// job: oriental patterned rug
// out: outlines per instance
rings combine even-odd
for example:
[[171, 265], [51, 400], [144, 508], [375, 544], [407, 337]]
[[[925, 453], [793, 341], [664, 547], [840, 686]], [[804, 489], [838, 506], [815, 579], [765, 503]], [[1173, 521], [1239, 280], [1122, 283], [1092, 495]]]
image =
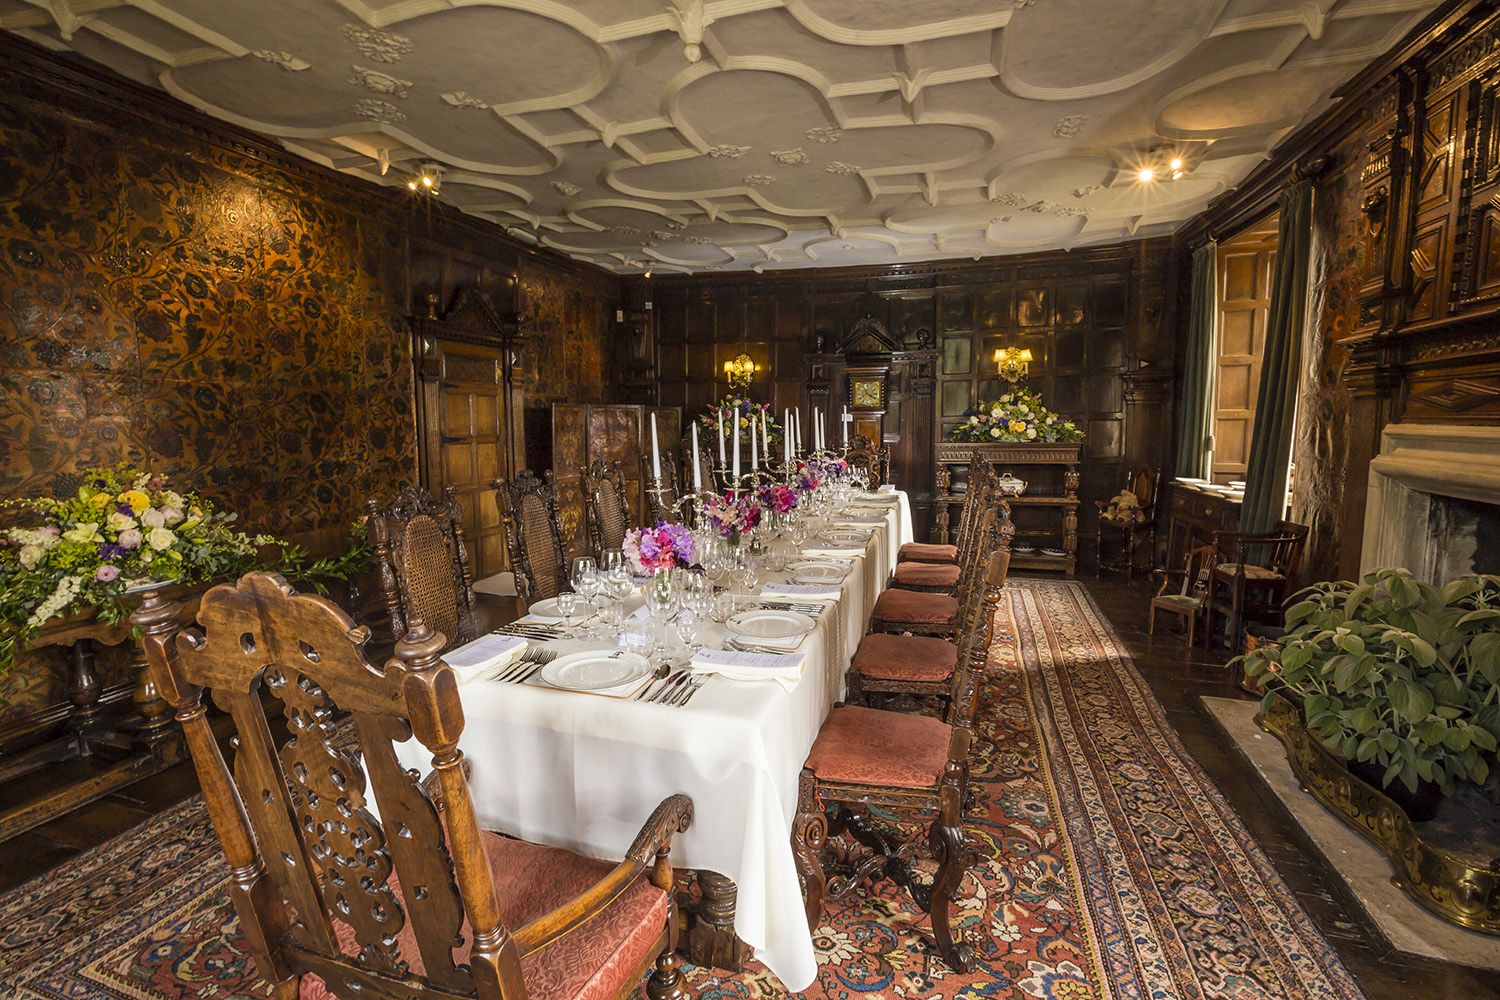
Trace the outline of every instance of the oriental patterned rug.
[[[979, 956], [974, 972], [951, 974], [934, 954], [925, 920], [904, 895], [886, 888], [832, 907], [817, 934], [819, 980], [803, 996], [838, 998], [1054, 998], [1058, 1000], [1165, 1000], [1197, 998], [1345, 1000], [1360, 997], [1358, 988], [1228, 806], [1172, 733], [1149, 689], [1082, 586], [1071, 582], [1016, 581], [1009, 587], [997, 623], [992, 676], [984, 687], [968, 830], [980, 860], [961, 888], [956, 911]], [[0, 997], [172, 1000], [266, 996], [265, 984], [256, 981], [223, 886], [228, 874], [201, 801], [195, 798], [0, 898]], [[783, 997], [779, 982], [758, 965], [735, 977], [689, 967], [689, 984], [703, 1000]]]

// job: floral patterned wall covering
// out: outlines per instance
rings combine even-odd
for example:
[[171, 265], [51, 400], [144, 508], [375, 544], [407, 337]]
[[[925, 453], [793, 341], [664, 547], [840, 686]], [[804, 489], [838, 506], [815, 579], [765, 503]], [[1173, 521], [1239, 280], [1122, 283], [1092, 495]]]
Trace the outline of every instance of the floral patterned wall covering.
[[[218, 126], [117, 81], [83, 81], [78, 70], [59, 69], [60, 87], [36, 78], [44, 56], [0, 59], [0, 496], [16, 496], [67, 488], [70, 473], [127, 458], [202, 491], [240, 515], [248, 530], [275, 532], [324, 551], [339, 545], [368, 495], [417, 476], [411, 354], [408, 331], [414, 255], [425, 270], [444, 239], [472, 254], [478, 222], [447, 223], [433, 213], [410, 211], [402, 201], [285, 157], [251, 148]], [[524, 280], [540, 369], [530, 376], [543, 396], [602, 398], [605, 300], [597, 286], [547, 273], [546, 261], [532, 260]], [[0, 689], [0, 719], [64, 701], [61, 656], [43, 650]], [[501, 273], [513, 273], [522, 251], [482, 232], [478, 241], [496, 249]], [[101, 663], [106, 683], [122, 680], [117, 664]]]

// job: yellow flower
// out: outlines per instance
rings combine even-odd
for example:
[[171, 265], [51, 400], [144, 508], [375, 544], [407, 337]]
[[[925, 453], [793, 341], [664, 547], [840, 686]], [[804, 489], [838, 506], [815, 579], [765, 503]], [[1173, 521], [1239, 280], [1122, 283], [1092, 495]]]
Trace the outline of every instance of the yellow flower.
[[118, 500], [123, 503], [128, 503], [137, 516], [150, 506], [150, 498], [144, 493], [138, 490], [129, 490], [119, 495]]
[[1024, 421], [1017, 419], [1011, 419], [1009, 422], [1009, 429], [1014, 432], [1019, 433], [1024, 432], [1026, 428], [1026, 424]]
[[95, 510], [102, 510], [111, 504], [112, 498], [106, 493], [97, 493], [88, 501]]

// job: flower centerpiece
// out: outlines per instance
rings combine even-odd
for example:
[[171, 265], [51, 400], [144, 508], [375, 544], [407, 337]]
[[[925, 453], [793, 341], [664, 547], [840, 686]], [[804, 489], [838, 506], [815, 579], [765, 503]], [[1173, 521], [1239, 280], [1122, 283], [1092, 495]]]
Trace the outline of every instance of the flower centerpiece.
[[738, 544], [742, 537], [759, 525], [762, 514], [762, 507], [758, 498], [749, 492], [736, 495], [727, 492], [708, 497], [704, 504], [704, 512], [711, 526], [731, 544]]
[[783, 484], [760, 487], [757, 498], [761, 506], [766, 512], [777, 515], [784, 515], [793, 511], [801, 500], [802, 495], [797, 489]]
[[674, 567], [691, 568], [696, 557], [696, 546], [690, 530], [679, 524], [660, 521], [652, 528], [636, 528], [626, 532], [622, 546], [625, 558], [634, 573], [643, 576], [654, 575]]
[[[311, 562], [304, 551], [267, 535], [250, 535], [235, 529], [236, 514], [219, 510], [200, 494], [171, 490], [166, 478], [122, 464], [85, 471], [82, 484], [72, 496], [9, 499], [2, 505], [31, 513], [37, 524], [0, 529], [0, 676], [13, 667], [20, 652], [49, 620], [93, 608], [99, 621], [112, 625], [129, 615], [128, 594], [144, 584], [194, 585], [218, 578], [232, 578], [259, 565], [278, 570], [290, 578], [308, 580], [322, 592], [321, 578], [349, 579], [361, 569], [369, 550], [361, 536], [344, 556]], [[263, 546], [274, 546], [274, 558], [261, 559]]]
[[[747, 440], [752, 427], [758, 435], [762, 417], [765, 416], [767, 431], [770, 442], [774, 445], [782, 441], [782, 426], [769, 404], [755, 402], [742, 396], [727, 396], [714, 404], [706, 413], [699, 417], [700, 425], [711, 437], [718, 434], [722, 424], [726, 437], [731, 438], [735, 435]], [[724, 419], [726, 414], [731, 415], [727, 424]]]
[[963, 414], [963, 421], [949, 433], [949, 440], [984, 443], [1077, 442], [1083, 439], [1083, 431], [1071, 420], [1065, 419], [1043, 405], [1040, 395], [1027, 389], [1015, 388], [1005, 393], [993, 402], [981, 402]]

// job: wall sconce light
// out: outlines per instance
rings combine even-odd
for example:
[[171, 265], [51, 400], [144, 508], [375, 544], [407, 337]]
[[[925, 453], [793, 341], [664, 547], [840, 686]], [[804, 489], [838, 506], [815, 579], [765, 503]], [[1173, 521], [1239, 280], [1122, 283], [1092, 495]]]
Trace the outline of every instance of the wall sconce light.
[[742, 353], [731, 361], [726, 361], [724, 367], [725, 376], [731, 387], [747, 389], [754, 377], [761, 369], [747, 354]]
[[997, 373], [1001, 378], [1014, 383], [1027, 376], [1029, 371], [1029, 364], [1033, 359], [1032, 353], [1029, 349], [1011, 347], [996, 350], [993, 357], [997, 367]]
[[410, 191], [436, 196], [440, 193], [443, 171], [443, 167], [435, 163], [423, 163], [418, 169], [418, 173], [407, 181], [407, 186]]

